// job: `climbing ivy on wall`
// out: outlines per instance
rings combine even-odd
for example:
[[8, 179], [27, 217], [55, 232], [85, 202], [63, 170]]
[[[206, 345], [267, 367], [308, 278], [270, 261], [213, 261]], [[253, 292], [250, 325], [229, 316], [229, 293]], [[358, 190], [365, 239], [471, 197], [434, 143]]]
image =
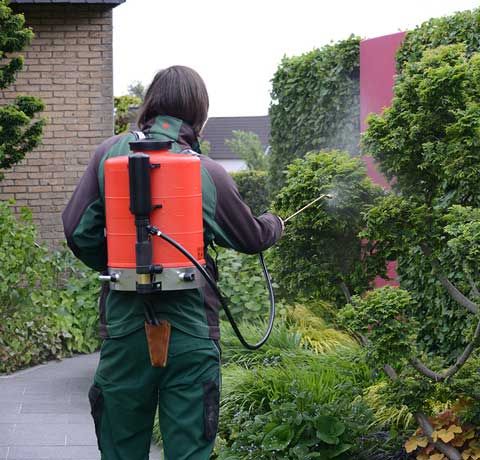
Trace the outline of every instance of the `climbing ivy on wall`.
[[270, 170], [273, 189], [279, 189], [283, 184], [285, 167], [296, 158], [302, 158], [309, 150], [338, 149], [345, 150], [352, 154], [358, 154], [359, 133], [359, 37], [352, 36], [347, 39], [334, 44], [330, 44], [299, 56], [287, 57], [283, 59], [272, 80], [272, 102], [269, 113], [271, 122], [271, 163]]

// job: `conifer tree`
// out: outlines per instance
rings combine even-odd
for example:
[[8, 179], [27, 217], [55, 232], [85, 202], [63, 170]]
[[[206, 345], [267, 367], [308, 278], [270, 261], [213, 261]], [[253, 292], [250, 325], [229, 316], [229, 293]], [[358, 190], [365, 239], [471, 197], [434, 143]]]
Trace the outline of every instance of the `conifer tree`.
[[[45, 121], [35, 116], [45, 108], [42, 101], [35, 97], [24, 95], [18, 95], [13, 102], [6, 104], [4, 96], [0, 100], [0, 170], [8, 169], [23, 159], [27, 153], [37, 146], [41, 141], [42, 132]], [[22, 70], [24, 61], [23, 56], [16, 54], [23, 50], [31, 41], [34, 35], [32, 30], [25, 26], [25, 20], [23, 14], [15, 14], [8, 5], [8, 0], [0, 0], [0, 90], [4, 90], [14, 83], [18, 72]]]

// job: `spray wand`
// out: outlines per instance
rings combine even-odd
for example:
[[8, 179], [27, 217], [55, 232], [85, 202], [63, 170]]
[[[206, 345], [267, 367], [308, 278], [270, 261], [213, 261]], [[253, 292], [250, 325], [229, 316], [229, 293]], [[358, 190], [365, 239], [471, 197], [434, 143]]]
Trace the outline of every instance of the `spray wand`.
[[285, 219], [283, 221], [285, 225], [290, 219], [291, 219], [299, 214], [320, 200], [324, 198], [328, 199], [332, 199], [334, 195], [328, 194], [323, 194], [313, 200], [303, 207], [295, 212], [291, 215]]

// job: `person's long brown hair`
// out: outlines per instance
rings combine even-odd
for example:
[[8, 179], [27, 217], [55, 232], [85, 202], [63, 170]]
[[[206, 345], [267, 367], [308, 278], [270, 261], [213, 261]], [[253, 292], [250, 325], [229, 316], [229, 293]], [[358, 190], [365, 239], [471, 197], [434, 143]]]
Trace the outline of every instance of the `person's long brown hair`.
[[204, 81], [196, 71], [188, 67], [182, 66], [173, 66], [159, 71], [155, 76], [147, 91], [142, 105], [139, 110], [137, 123], [140, 129], [144, 129], [147, 123], [158, 115], [166, 115], [181, 119], [192, 127], [198, 136], [208, 116], [209, 99], [207, 90]]

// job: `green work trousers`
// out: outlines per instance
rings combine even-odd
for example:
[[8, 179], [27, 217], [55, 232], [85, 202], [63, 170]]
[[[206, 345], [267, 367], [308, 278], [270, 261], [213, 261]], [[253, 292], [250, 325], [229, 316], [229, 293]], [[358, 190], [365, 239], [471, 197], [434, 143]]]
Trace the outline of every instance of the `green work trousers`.
[[220, 374], [220, 353], [216, 341], [194, 337], [172, 328], [167, 367], [155, 368], [151, 366], [145, 333], [142, 329], [122, 338], [106, 339], [102, 344], [100, 360], [89, 396], [101, 460], [148, 460], [152, 430], [155, 414], [158, 408], [165, 455], [165, 460], [208, 460], [213, 449], [218, 425]]

